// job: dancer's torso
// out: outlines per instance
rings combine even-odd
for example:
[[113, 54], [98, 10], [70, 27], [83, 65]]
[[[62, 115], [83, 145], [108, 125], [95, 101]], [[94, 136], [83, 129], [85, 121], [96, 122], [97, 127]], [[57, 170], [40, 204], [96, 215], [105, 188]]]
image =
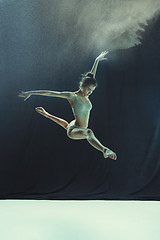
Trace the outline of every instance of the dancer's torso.
[[72, 109], [75, 119], [75, 125], [79, 126], [83, 128], [87, 128], [88, 126], [89, 119], [91, 108], [92, 110], [92, 105], [89, 99], [85, 99], [81, 97], [76, 94], [73, 95], [73, 100], [71, 104], [70, 102]]

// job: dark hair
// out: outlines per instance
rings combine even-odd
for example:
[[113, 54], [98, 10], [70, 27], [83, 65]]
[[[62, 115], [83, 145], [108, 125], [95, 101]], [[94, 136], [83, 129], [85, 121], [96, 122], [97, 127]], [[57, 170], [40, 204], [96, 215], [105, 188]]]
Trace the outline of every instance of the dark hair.
[[82, 77], [80, 83], [79, 83], [81, 87], [81, 85], [82, 83], [84, 87], [85, 87], [89, 85], [94, 85], [96, 88], [98, 85], [96, 79], [94, 78], [92, 73], [91, 72], [87, 72], [89, 73], [81, 74]]

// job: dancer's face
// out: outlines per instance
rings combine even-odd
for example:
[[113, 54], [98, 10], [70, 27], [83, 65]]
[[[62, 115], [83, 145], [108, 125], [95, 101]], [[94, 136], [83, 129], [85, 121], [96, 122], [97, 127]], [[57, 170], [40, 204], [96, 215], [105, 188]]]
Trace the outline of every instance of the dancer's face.
[[84, 87], [82, 83], [81, 90], [83, 92], [84, 96], [88, 96], [92, 94], [92, 92], [97, 88], [95, 86], [91, 84], [92, 85], [88, 85]]

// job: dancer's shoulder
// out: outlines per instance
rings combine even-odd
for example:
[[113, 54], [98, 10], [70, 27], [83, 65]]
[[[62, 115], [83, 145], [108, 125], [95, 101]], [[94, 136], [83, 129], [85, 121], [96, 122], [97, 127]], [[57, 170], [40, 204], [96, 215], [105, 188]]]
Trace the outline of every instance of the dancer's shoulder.
[[60, 95], [65, 98], [70, 99], [74, 98], [73, 97], [73, 93], [68, 91], [62, 91], [64, 92], [60, 92]]

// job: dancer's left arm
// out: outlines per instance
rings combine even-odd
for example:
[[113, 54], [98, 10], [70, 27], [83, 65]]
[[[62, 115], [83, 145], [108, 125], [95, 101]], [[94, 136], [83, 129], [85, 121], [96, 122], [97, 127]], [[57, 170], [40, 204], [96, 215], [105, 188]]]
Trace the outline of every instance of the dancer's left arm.
[[99, 62], [100, 61], [108, 59], [106, 58], [105, 57], [108, 52], [109, 51], [105, 51], [101, 53], [95, 60], [90, 72], [92, 73], [94, 78], [95, 78], [97, 69]]

